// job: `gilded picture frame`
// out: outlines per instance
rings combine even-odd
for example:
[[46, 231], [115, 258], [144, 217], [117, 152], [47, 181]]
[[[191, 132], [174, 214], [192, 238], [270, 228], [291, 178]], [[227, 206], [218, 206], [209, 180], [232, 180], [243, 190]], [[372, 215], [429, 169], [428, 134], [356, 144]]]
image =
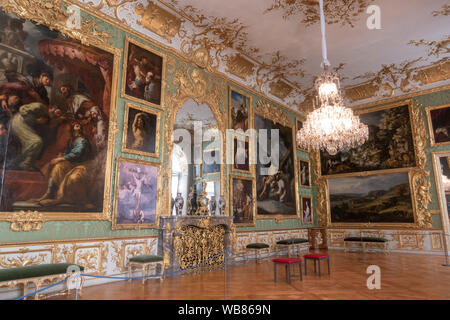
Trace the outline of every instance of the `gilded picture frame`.
[[[233, 92], [247, 99], [248, 103], [247, 127], [246, 129], [250, 129], [253, 128], [253, 123], [252, 114], [253, 116], [252, 108], [253, 110], [252, 103], [252, 96], [245, 93], [241, 90], [231, 86], [229, 86], [228, 89], [228, 117], [229, 121], [228, 126], [230, 129], [235, 130], [233, 127], [232, 106]], [[247, 130], [243, 130], [245, 134], [245, 132]]]
[[[327, 198], [327, 220], [329, 228], [389, 228], [393, 229], [398, 228], [412, 228], [417, 227], [417, 223], [418, 219], [417, 214], [417, 207], [416, 196], [413, 185], [413, 179], [414, 169], [408, 168], [403, 168], [399, 169], [392, 169], [369, 172], [350, 173], [332, 177], [327, 177], [326, 200]], [[332, 222], [331, 217], [331, 207], [329, 185], [329, 180], [335, 178], [362, 177], [367, 177], [377, 175], [387, 175], [396, 173], [405, 173], [408, 175], [409, 191], [411, 199], [411, 203], [414, 222], [408, 223], [402, 222], [398, 223], [392, 222], [381, 223], [371, 222]]]
[[[246, 137], [237, 136], [233, 136], [235, 137], [232, 137], [232, 147], [233, 163], [231, 164], [232, 172], [245, 173], [247, 174], [252, 173], [253, 175], [254, 169], [254, 164], [251, 164], [250, 159], [250, 143], [251, 139]], [[243, 141], [244, 145], [244, 146], [248, 161], [248, 164], [243, 165], [248, 165], [248, 169], [238, 168], [237, 167], [238, 165], [242, 165], [244, 164], [237, 164], [235, 154], [238, 142], [242, 143]]]
[[[148, 105], [161, 110], [164, 110], [165, 102], [165, 92], [166, 60], [166, 54], [158, 51], [146, 44], [129, 36], [125, 37], [124, 53], [122, 78], [121, 85], [121, 97], [141, 104]], [[151, 54], [158, 56], [162, 59], [161, 68], [161, 80], [160, 103], [158, 104], [145, 99], [134, 96], [126, 92], [127, 90], [128, 64], [130, 45], [133, 45], [141, 49], [146, 51]]]
[[[450, 122], [449, 118], [450, 112], [450, 104], [444, 104], [446, 105], [432, 106], [426, 107], [426, 111], [428, 127], [430, 138], [430, 146], [433, 147], [448, 145], [450, 145]], [[448, 123], [448, 124], [447, 128], [441, 128], [445, 130], [442, 134], [446, 134], [448, 141], [440, 142], [436, 142], [435, 131], [435, 129], [433, 125], [432, 114], [433, 111], [441, 110], [442, 109], [448, 109], [445, 114], [443, 119], [447, 119]]]
[[[160, 122], [161, 116], [161, 112], [153, 110], [147, 107], [140, 106], [127, 102], [125, 105], [125, 110], [124, 123], [122, 145], [122, 152], [134, 154], [156, 158], [159, 158], [160, 152], [159, 150], [161, 125]], [[136, 118], [138, 114], [144, 113], [155, 117], [154, 136], [154, 152], [148, 152], [141, 150], [132, 147], [131, 142], [127, 140], [129, 140], [130, 134], [129, 130], [133, 131], [129, 124], [130, 120], [135, 121], [129, 118], [131, 109], [137, 110], [139, 112], [135, 116]], [[147, 135], [149, 134], [147, 131]]]
[[[299, 179], [297, 163], [297, 156], [296, 147], [292, 145], [293, 159], [293, 166], [295, 186], [295, 199], [296, 203], [295, 207], [296, 213], [295, 215], [277, 214], [259, 214], [257, 206], [257, 199], [255, 198], [256, 215], [256, 219], [262, 219], [260, 220], [269, 219], [275, 219], [276, 222], [279, 223], [286, 219], [299, 219], [301, 214], [300, 210], [299, 187]], [[275, 124], [279, 124], [286, 127], [290, 129], [293, 144], [295, 143], [295, 133], [294, 131], [295, 125], [293, 125], [284, 113], [274, 112], [273, 109], [270, 109], [267, 104], [260, 104], [258, 108], [253, 108], [253, 114], [252, 118], [254, 123], [256, 114], [263, 118], [271, 121]], [[255, 164], [255, 176], [257, 168]], [[255, 125], [252, 126], [255, 128]], [[255, 182], [256, 184], [256, 177]]]
[[[256, 205], [256, 182], [254, 178], [234, 174], [230, 174], [229, 179], [230, 177], [230, 215], [233, 217], [234, 225], [241, 227], [256, 226], [256, 216], [257, 212]], [[247, 222], [235, 222], [234, 207], [235, 200], [234, 197], [235, 188], [234, 183], [235, 180], [238, 180], [250, 182], [252, 190], [251, 191], [252, 196], [251, 203], [251, 209], [252, 217], [251, 221]]]
[[[134, 159], [122, 157], [118, 157], [116, 161], [114, 201], [113, 205], [112, 230], [153, 229], [159, 227], [161, 183], [160, 163]], [[142, 214], [144, 223], [117, 223], [120, 216], [118, 211], [126, 208], [130, 209], [130, 203], [127, 208], [127, 204], [120, 202], [124, 200], [129, 200], [132, 202], [134, 197], [136, 202], [144, 203], [144, 201], [153, 200], [148, 196], [143, 195], [147, 193], [139, 191], [139, 195], [133, 189], [133, 185], [130, 190], [123, 182], [121, 185], [121, 175], [125, 174], [125, 170], [121, 165], [124, 164], [130, 164], [129, 167], [134, 165], [139, 169], [142, 167], [156, 168], [156, 174], [152, 180], [156, 180], [157, 185], [155, 190], [152, 192], [155, 199], [154, 218], [154, 223], [145, 223], [145, 214]], [[133, 171], [133, 178], [137, 179], [136, 184], [140, 184], [139, 188], [149, 184], [146, 176], [145, 175], [146, 172], [142, 170], [133, 170], [134, 168], [129, 169], [129, 171]], [[128, 196], [120, 196], [118, 193], [122, 191], [126, 189]], [[139, 214], [135, 212], [136, 219], [139, 219]], [[129, 183], [133, 184], [133, 180], [130, 179]], [[144, 210], [144, 206], [142, 204], [142, 210]], [[124, 172], [120, 172], [122, 168]], [[139, 196], [139, 200], [136, 198]]]
[[[303, 121], [297, 118], [295, 120], [295, 134], [297, 134], [297, 133], [303, 126]], [[308, 150], [300, 148], [296, 142], [296, 150], [298, 150], [304, 152], [308, 152]]]
[[[314, 224], [314, 213], [312, 197], [310, 196], [301, 196], [300, 198], [301, 214], [302, 224], [305, 225], [310, 225]], [[309, 220], [305, 219], [305, 215], [305, 210], [309, 210]], [[308, 207], [305, 208], [305, 203]]]
[[[298, 185], [302, 188], [312, 188], [311, 173], [311, 161], [307, 159], [302, 158], [298, 158], [298, 169], [300, 181], [300, 185]], [[303, 171], [301, 170], [305, 167], [305, 163], [307, 169], [305, 169], [305, 176], [303, 175]], [[306, 179], [306, 184], [304, 183], [304, 179]]]
[[[46, 7], [45, 2], [36, 2], [33, 8], [24, 7], [14, 2], [10, 1], [8, 5], [8, 10], [3, 12], [15, 14], [20, 18], [33, 23], [40, 27], [46, 27], [57, 32], [66, 37], [69, 41], [73, 40], [82, 42], [79, 46], [101, 50], [106, 53], [111, 54], [112, 59], [111, 91], [109, 96], [110, 100], [108, 128], [108, 138], [106, 142], [105, 173], [105, 177], [103, 191], [103, 209], [99, 212], [70, 212], [66, 211], [62, 212], [54, 211], [28, 211], [23, 213], [32, 215], [38, 213], [42, 217], [42, 221], [111, 221], [111, 209], [110, 205], [112, 189], [111, 174], [113, 161], [114, 139], [116, 127], [116, 114], [118, 90], [118, 80], [120, 68], [121, 49], [115, 47], [109, 43], [108, 38], [112, 36], [106, 32], [98, 32], [97, 27], [98, 22], [94, 22], [90, 17], [83, 17], [80, 28], [69, 28], [67, 22], [70, 16], [66, 15], [61, 2], [55, 2], [61, 4], [61, 10], [58, 6]], [[14, 212], [2, 211], [0, 214], [0, 221], [12, 221], [14, 218]], [[36, 10], [42, 13], [41, 15], [36, 15]], [[87, 29], [85, 25], [91, 25]]]

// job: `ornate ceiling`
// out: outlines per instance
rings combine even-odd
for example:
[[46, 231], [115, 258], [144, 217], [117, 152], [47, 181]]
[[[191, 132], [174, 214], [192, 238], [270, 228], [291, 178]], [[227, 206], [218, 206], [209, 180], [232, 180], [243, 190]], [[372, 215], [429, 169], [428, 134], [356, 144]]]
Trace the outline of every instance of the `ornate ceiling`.
[[[308, 111], [311, 105], [313, 78], [320, 73], [321, 53], [320, 30], [317, 0], [154, 0], [77, 0], [88, 9], [94, 9], [124, 24], [140, 33], [147, 35], [174, 49], [193, 62], [209, 71], [222, 73], [242, 84], [264, 94], [273, 100], [300, 112]], [[450, 64], [449, 54], [450, 6], [445, 0], [324, 0], [327, 25], [328, 57], [333, 67], [339, 69], [347, 101], [350, 105], [359, 105], [377, 100], [415, 92], [449, 84]], [[370, 30], [367, 26], [367, 21], [373, 14], [365, 12], [370, 5], [379, 5], [381, 29]]]

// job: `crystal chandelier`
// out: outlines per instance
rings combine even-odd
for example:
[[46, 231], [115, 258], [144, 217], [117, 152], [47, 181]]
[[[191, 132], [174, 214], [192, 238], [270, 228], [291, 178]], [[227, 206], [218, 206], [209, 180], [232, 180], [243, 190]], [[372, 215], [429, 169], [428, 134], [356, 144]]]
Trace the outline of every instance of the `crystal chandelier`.
[[330, 155], [334, 155], [339, 151], [344, 151], [362, 144], [366, 142], [368, 138], [368, 127], [364, 123], [360, 122], [359, 118], [353, 114], [353, 110], [344, 106], [344, 101], [340, 89], [339, 77], [337, 72], [331, 72], [329, 69], [330, 64], [327, 58], [326, 42], [325, 35], [325, 22], [323, 10], [323, 0], [319, 0], [322, 37], [322, 51], [323, 59], [322, 66], [324, 70], [322, 74], [316, 78], [314, 85], [317, 94], [316, 99], [318, 108], [314, 102], [314, 110], [308, 114], [303, 126], [297, 133], [297, 143], [301, 148], [309, 150], [326, 150]]

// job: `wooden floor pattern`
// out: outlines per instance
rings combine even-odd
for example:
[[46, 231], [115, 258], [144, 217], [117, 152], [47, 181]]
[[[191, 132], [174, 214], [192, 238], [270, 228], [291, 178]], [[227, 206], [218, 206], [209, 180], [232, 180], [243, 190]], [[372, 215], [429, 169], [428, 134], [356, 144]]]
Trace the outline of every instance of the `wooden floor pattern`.
[[[409, 300], [414, 299], [450, 299], [450, 267], [443, 267], [444, 256], [392, 253], [388, 255], [377, 253], [367, 253], [363, 256], [368, 259], [363, 261], [361, 253], [357, 253], [334, 250], [329, 252], [331, 261], [331, 275], [327, 274], [326, 262], [323, 262], [322, 274], [321, 278], [313, 273], [313, 262], [308, 263], [308, 275], [303, 277], [303, 281], [295, 279], [288, 284], [285, 278], [284, 268], [278, 268], [278, 283], [273, 282], [273, 263], [268, 259], [258, 264], [252, 261], [228, 269], [227, 276], [227, 300], [294, 300], [350, 299], [354, 300], [395, 299]], [[157, 279], [149, 279], [144, 286], [140, 280], [126, 281], [88, 287], [84, 288], [81, 299], [92, 300], [114, 300], [118, 299], [125, 300], [223, 300], [225, 296], [224, 274], [223, 270], [196, 275], [165, 279], [161, 282]], [[369, 265], [378, 265], [381, 269], [381, 290], [369, 290], [366, 285], [367, 278], [371, 276], [365, 272]], [[56, 299], [71, 299], [71, 296], [61, 296]]]

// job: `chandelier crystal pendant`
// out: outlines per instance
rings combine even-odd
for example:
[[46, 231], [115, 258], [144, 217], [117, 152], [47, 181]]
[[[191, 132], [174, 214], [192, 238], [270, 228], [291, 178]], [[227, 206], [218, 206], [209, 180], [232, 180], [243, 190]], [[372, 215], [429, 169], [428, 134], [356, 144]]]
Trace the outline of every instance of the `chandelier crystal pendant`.
[[353, 110], [344, 106], [344, 101], [340, 89], [339, 75], [335, 72], [331, 72], [329, 69], [330, 64], [327, 58], [327, 54], [325, 32], [325, 22], [323, 10], [323, 0], [319, 0], [322, 37], [322, 51], [323, 59], [322, 66], [324, 70], [322, 74], [316, 78], [314, 85], [317, 94], [316, 98], [318, 107], [314, 103], [314, 110], [308, 114], [302, 128], [298, 131], [296, 136], [298, 146], [303, 149], [311, 150], [326, 150], [330, 155], [334, 155], [339, 151], [345, 151], [362, 144], [366, 142], [369, 134], [367, 125], [361, 122], [358, 116], [354, 115]]

